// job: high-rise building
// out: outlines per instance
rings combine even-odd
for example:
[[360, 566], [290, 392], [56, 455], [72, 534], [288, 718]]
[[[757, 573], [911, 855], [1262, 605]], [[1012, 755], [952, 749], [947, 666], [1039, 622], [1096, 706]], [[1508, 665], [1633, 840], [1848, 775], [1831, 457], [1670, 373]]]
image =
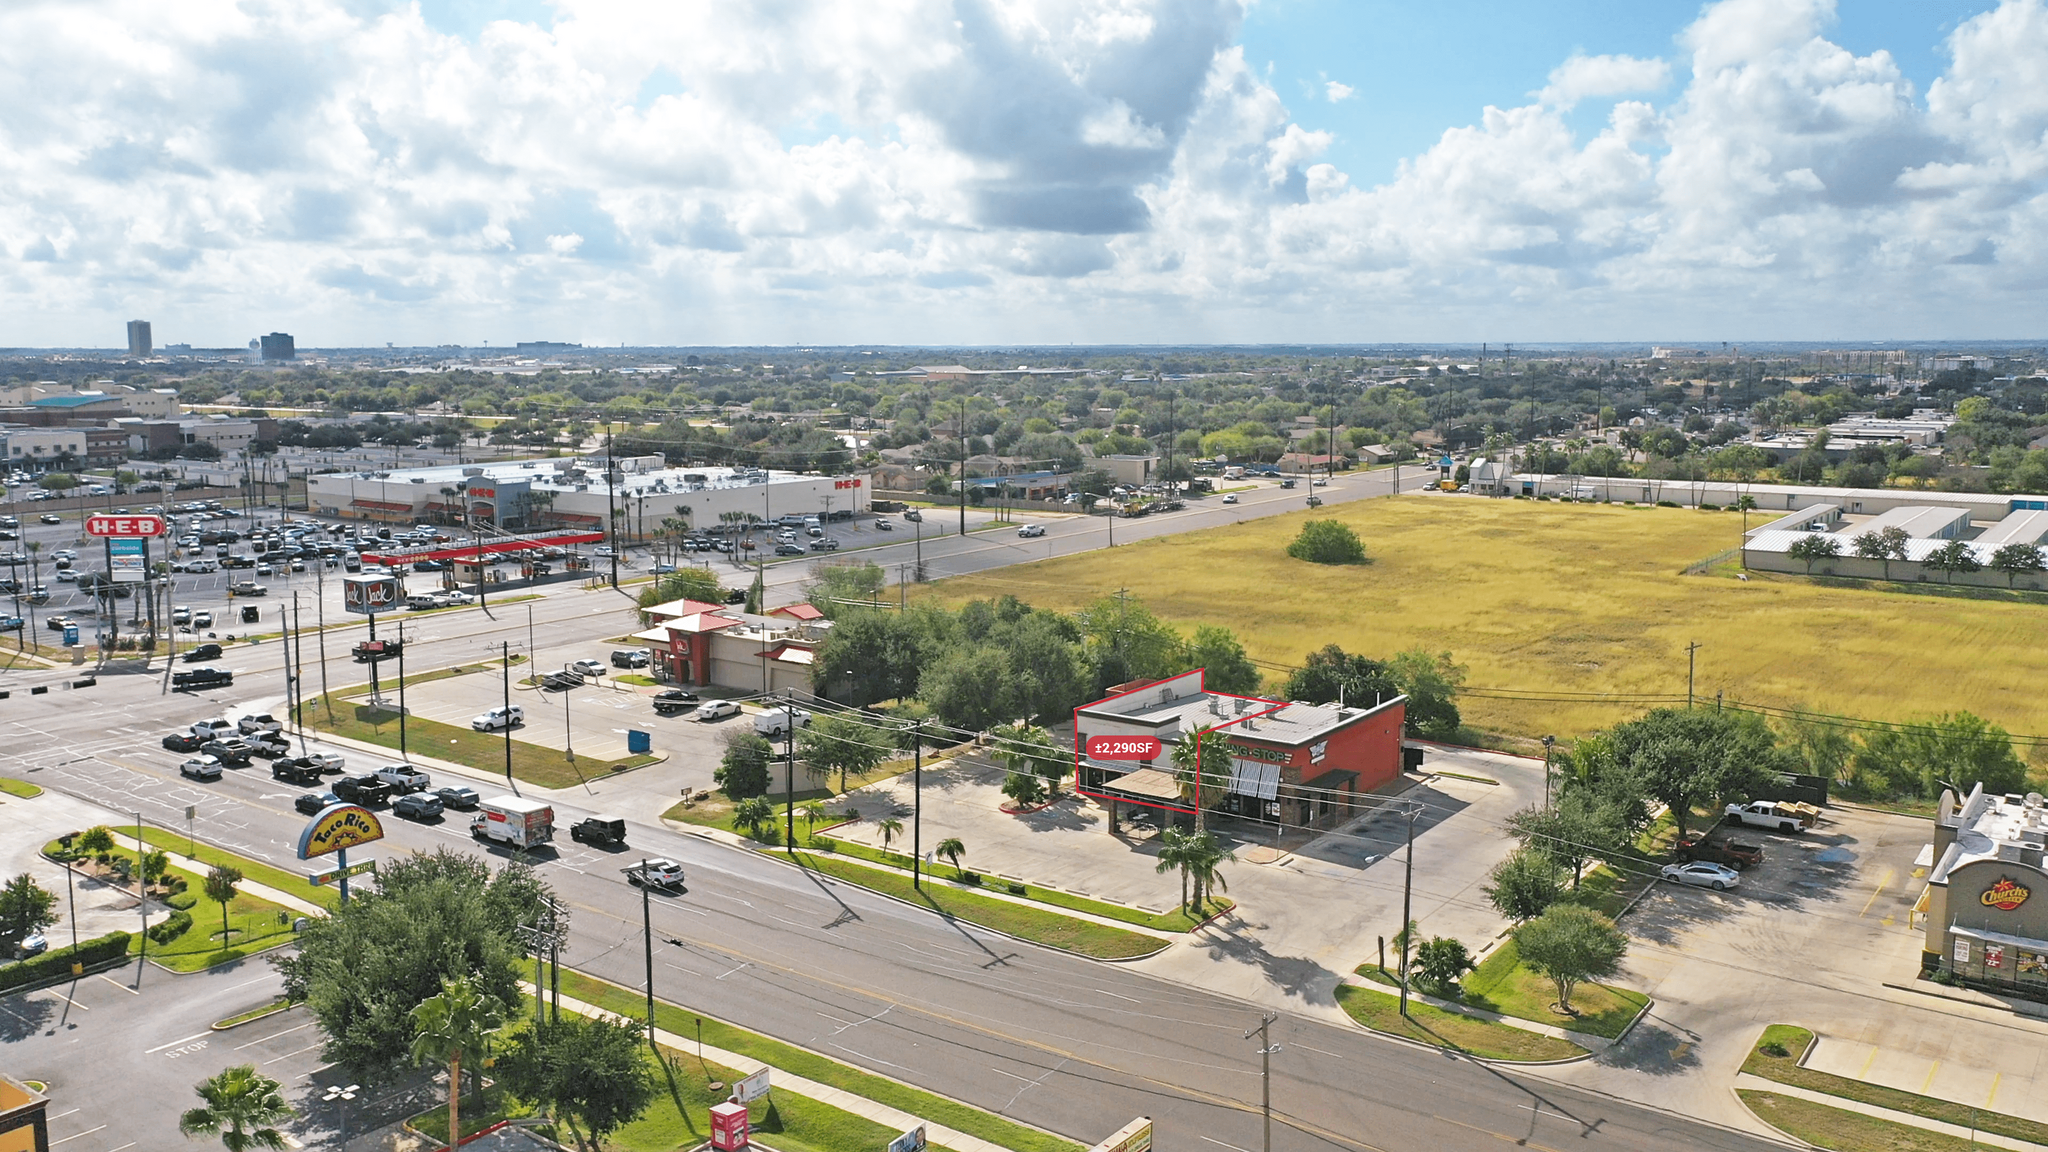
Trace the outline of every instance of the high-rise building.
[[128, 355], [139, 358], [145, 358], [151, 355], [153, 350], [151, 323], [146, 320], [132, 320], [127, 323], [128, 347]]
[[260, 338], [260, 359], [265, 362], [295, 360], [294, 338], [288, 334], [274, 332]]

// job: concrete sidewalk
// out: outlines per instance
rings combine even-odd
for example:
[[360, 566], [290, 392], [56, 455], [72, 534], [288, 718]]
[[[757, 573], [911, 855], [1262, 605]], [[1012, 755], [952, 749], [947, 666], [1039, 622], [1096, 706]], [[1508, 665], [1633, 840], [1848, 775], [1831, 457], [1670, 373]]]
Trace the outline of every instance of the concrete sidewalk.
[[1765, 1091], [1897, 1123], [1901, 1125], [1944, 1134], [1959, 1139], [1973, 1139], [1978, 1143], [2020, 1152], [2037, 1152], [2042, 1146], [2024, 1140], [1968, 1129], [1962, 1126], [1934, 1120], [1784, 1083], [1747, 1073], [1737, 1073], [1734, 1088]]
[[1818, 1034], [1802, 1066], [1863, 1082], [2047, 1123], [2048, 1103], [2042, 1096], [2044, 1066], [2039, 1046], [2014, 1046], [2002, 1052], [1987, 1052], [1968, 1045], [1939, 1044], [1912, 1051]]
[[[943, 1145], [957, 1152], [1007, 1152], [999, 1145], [928, 1121], [855, 1094], [777, 1069], [771, 1073], [772, 1087], [825, 1103], [898, 1131], [906, 1131], [924, 1124], [929, 1142]], [[701, 1047], [702, 1058], [747, 1076], [769, 1065], [750, 1057], [706, 1045]], [[697, 1041], [656, 1028], [653, 1036], [657, 1043], [679, 1053], [695, 1053], [700, 1049]], [[581, 1015], [619, 1020], [628, 1019], [565, 995], [560, 998], [562, 1006]], [[531, 994], [539, 994], [533, 985], [522, 982], [522, 989]]]

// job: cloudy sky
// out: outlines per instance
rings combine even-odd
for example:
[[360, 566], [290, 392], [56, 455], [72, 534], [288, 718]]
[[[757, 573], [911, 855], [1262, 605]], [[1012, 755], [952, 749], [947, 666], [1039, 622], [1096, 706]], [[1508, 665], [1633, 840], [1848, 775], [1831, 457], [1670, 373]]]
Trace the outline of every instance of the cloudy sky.
[[159, 341], [225, 346], [280, 328], [309, 346], [571, 340], [590, 344], [1258, 342], [2030, 338], [2048, 334], [2048, 0], [1187, 0], [14, 0], [0, 7], [0, 346], [118, 345], [126, 318], [151, 318]]

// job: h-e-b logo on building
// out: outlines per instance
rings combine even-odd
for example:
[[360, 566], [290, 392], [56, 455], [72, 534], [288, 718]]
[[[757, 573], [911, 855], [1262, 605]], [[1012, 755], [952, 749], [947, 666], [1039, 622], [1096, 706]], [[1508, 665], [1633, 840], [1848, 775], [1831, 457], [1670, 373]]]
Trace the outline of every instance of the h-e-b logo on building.
[[1980, 901], [1984, 906], [1996, 908], [2002, 911], [2013, 911], [2025, 903], [2031, 896], [2030, 890], [2010, 877], [2002, 877], [1980, 895]]

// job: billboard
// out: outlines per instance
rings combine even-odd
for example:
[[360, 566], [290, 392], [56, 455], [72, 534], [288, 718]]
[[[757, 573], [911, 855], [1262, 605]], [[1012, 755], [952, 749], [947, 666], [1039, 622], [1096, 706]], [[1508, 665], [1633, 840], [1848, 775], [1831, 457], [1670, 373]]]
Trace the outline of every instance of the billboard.
[[149, 537], [165, 535], [167, 530], [165, 521], [161, 516], [150, 514], [97, 514], [86, 517], [85, 528], [87, 535], [98, 538]]
[[147, 580], [147, 539], [142, 537], [116, 537], [108, 540], [109, 573], [113, 584], [141, 584]]
[[343, 579], [343, 606], [346, 611], [357, 614], [372, 614], [396, 610], [403, 601], [402, 582], [396, 576], [380, 576], [364, 577], [350, 576]]
[[734, 1083], [733, 1100], [738, 1103], [747, 1104], [768, 1094], [770, 1089], [770, 1068], [765, 1066]]

